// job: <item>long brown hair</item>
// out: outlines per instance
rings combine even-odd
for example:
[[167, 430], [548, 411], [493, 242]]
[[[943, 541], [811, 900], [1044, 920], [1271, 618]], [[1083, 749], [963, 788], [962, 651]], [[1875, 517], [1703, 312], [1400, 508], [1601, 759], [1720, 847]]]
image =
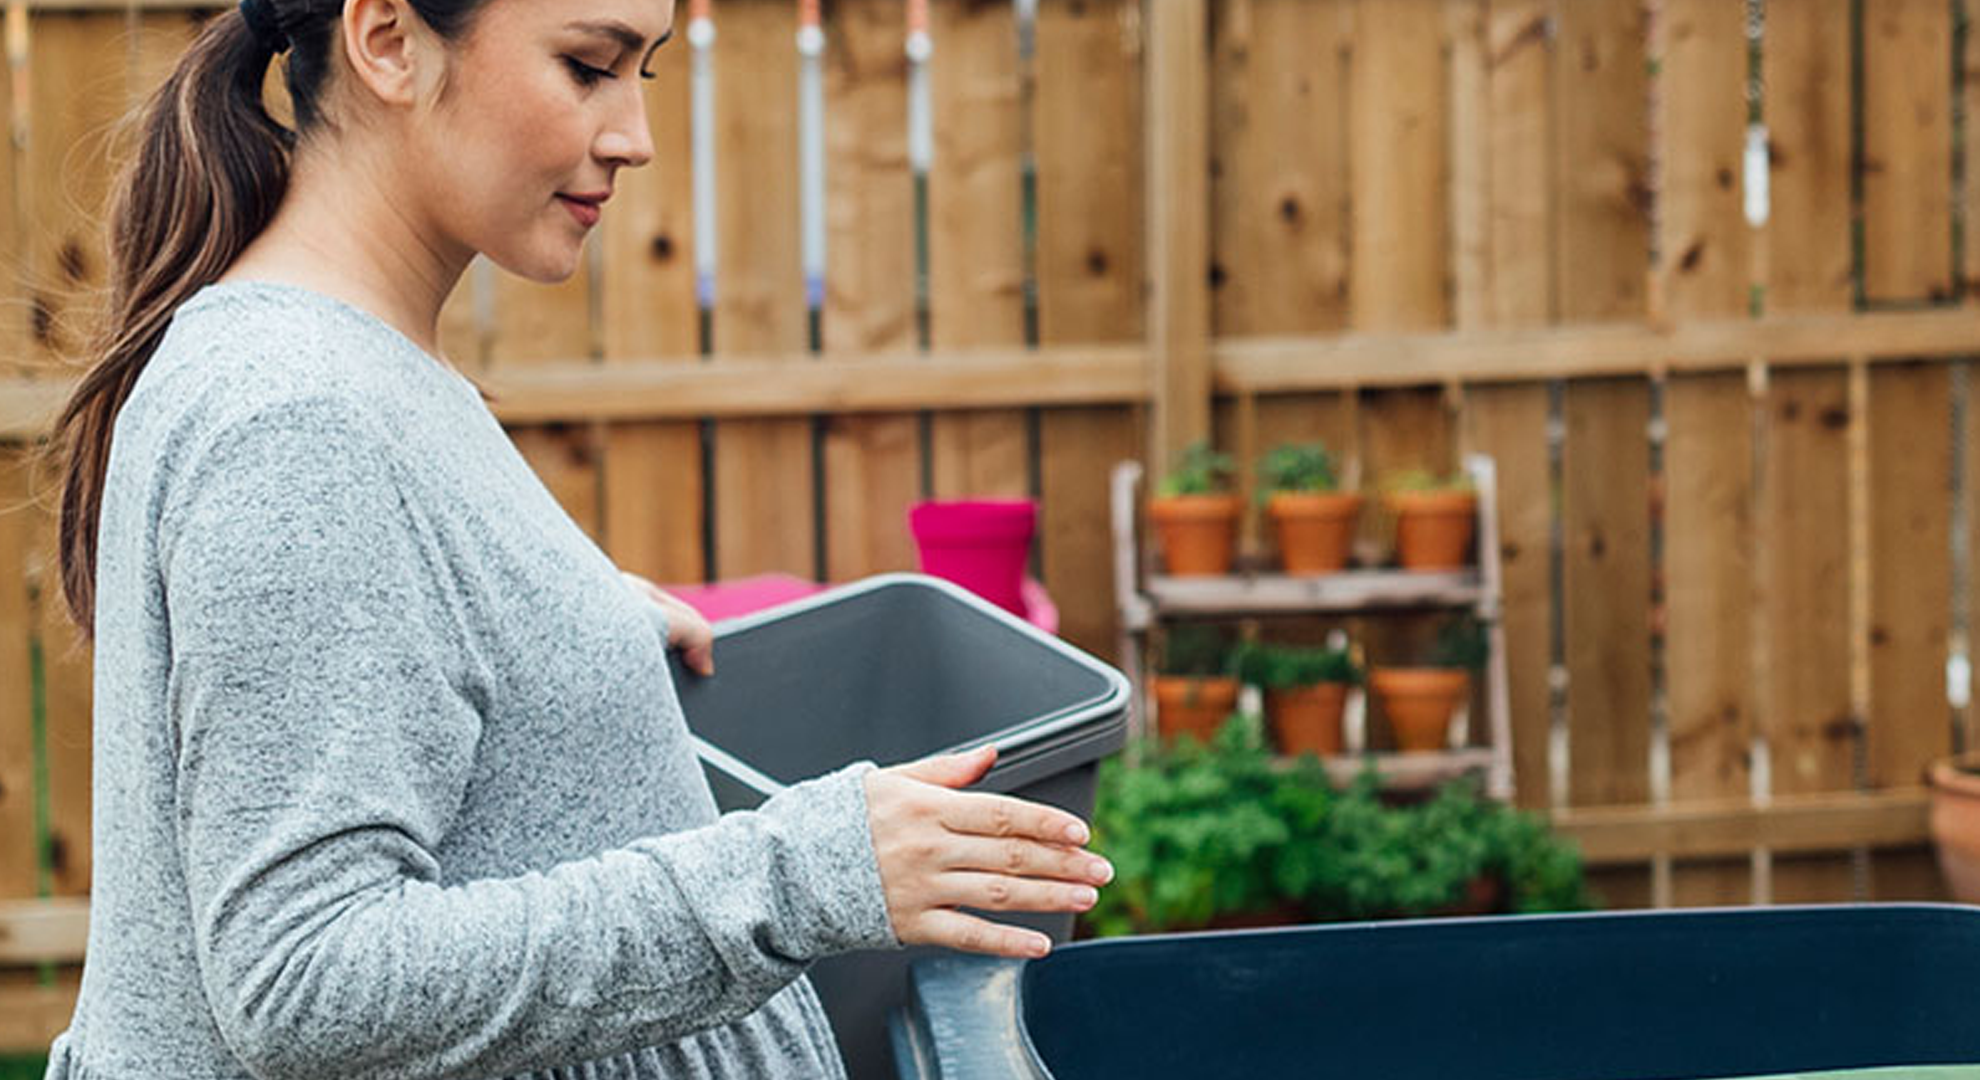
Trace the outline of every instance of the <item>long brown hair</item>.
[[[291, 46], [283, 69], [296, 129], [284, 128], [263, 106], [263, 84], [275, 51], [252, 31], [239, 10], [213, 18], [138, 114], [136, 153], [117, 178], [112, 193], [109, 239], [110, 273], [108, 307], [89, 348], [90, 367], [57, 420], [51, 452], [60, 458], [63, 478], [59, 538], [62, 584], [69, 611], [84, 635], [94, 638], [98, 526], [115, 419], [182, 302], [221, 275], [268, 225], [287, 190], [292, 156], [299, 138], [326, 124], [321, 99], [342, 4], [339, 0], [264, 0]], [[458, 38], [483, 0], [410, 0], [410, 6], [443, 40]]]

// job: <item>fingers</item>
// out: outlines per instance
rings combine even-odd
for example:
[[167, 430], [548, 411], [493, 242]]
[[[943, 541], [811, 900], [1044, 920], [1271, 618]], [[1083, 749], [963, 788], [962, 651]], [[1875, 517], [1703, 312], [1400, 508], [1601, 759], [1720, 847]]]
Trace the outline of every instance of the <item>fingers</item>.
[[968, 751], [931, 757], [897, 767], [894, 771], [907, 778], [946, 788], [960, 788], [975, 782], [988, 772], [995, 761], [997, 752], [995, 746], [985, 746]]
[[1022, 959], [1035, 959], [1047, 955], [1052, 947], [1049, 937], [1037, 931], [999, 924], [952, 910], [936, 909], [922, 914], [912, 932], [917, 943], [937, 945], [968, 952]]
[[974, 908], [991, 911], [1055, 912], [1084, 912], [1097, 902], [1097, 890], [1089, 885], [1041, 881], [986, 872], [962, 871], [942, 875], [938, 880], [937, 895], [942, 906]]
[[1090, 830], [1080, 818], [1057, 808], [1003, 796], [977, 793], [964, 793], [946, 801], [941, 814], [941, 822], [953, 832], [994, 837], [1023, 837], [1046, 843], [1082, 846], [1090, 840]]
[[944, 846], [943, 857], [949, 869], [983, 871], [1026, 878], [1038, 878], [1103, 886], [1112, 880], [1114, 871], [1107, 859], [1074, 848], [1040, 843], [1018, 838], [994, 838], [957, 836]]

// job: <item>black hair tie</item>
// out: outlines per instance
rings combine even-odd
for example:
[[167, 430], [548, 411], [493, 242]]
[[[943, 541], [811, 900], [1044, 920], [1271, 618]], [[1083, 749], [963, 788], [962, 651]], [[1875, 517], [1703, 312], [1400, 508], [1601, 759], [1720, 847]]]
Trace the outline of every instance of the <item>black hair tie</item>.
[[280, 26], [279, 18], [270, 0], [241, 0], [240, 9], [243, 18], [256, 40], [272, 53], [278, 54], [289, 48], [290, 42]]

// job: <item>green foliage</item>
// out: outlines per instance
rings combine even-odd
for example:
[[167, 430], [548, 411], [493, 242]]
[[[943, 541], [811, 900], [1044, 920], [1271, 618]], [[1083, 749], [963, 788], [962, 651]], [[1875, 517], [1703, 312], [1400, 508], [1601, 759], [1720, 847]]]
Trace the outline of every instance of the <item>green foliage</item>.
[[47, 1070], [47, 1062], [45, 1058], [37, 1057], [0, 1057], [0, 1080], [41, 1080]]
[[1587, 909], [1591, 904], [1578, 852], [1550, 832], [1542, 819], [1481, 797], [1474, 782], [1452, 783], [1416, 805], [1392, 805], [1384, 799], [1372, 771], [1337, 790], [1314, 759], [1277, 760], [1268, 751], [1258, 716], [1239, 713], [1206, 746], [1191, 741], [1139, 747], [1140, 765], [1112, 759], [1101, 766], [1094, 820], [1094, 847], [1113, 861], [1117, 874], [1085, 919], [1098, 936], [1200, 928], [1221, 916], [1294, 908], [1315, 921], [1431, 915], [1461, 905], [1477, 881], [1497, 884], [1499, 909], [1526, 912]]
[[1359, 684], [1364, 674], [1347, 650], [1318, 647], [1285, 646], [1262, 642], [1252, 642], [1239, 646], [1236, 667], [1240, 679], [1247, 684], [1267, 689], [1293, 689], [1316, 685], [1324, 682]]
[[1384, 491], [1395, 493], [1422, 493], [1467, 492], [1475, 489], [1469, 477], [1461, 473], [1454, 473], [1446, 477], [1440, 477], [1427, 469], [1415, 468], [1395, 471], [1386, 475], [1381, 486]]
[[1220, 628], [1203, 624], [1185, 623], [1169, 627], [1164, 634], [1163, 660], [1160, 670], [1163, 675], [1205, 678], [1227, 676], [1234, 673], [1235, 648], [1231, 635]]
[[1476, 672], [1483, 669], [1490, 655], [1490, 648], [1487, 624], [1474, 615], [1466, 614], [1449, 618], [1440, 628], [1429, 658], [1430, 666], [1450, 668], [1461, 668]]
[[1206, 441], [1200, 440], [1191, 444], [1184, 450], [1176, 467], [1161, 481], [1157, 494], [1164, 497], [1222, 493], [1228, 491], [1235, 469], [1235, 463], [1229, 455], [1215, 450]]
[[1304, 444], [1283, 444], [1274, 448], [1260, 461], [1261, 497], [1280, 492], [1332, 492], [1339, 488], [1334, 458], [1321, 442]]

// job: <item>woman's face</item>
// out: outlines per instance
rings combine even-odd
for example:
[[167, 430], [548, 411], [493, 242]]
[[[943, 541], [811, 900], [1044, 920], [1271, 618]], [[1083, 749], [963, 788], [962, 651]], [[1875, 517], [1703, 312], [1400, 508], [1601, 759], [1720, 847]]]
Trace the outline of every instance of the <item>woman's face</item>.
[[429, 210], [443, 234], [523, 277], [542, 282], [563, 281], [577, 270], [585, 237], [596, 223], [621, 167], [646, 165], [653, 153], [641, 82], [654, 48], [672, 34], [673, 0], [490, 0], [477, 14], [468, 32], [452, 44], [446, 87], [419, 128], [414, 166], [422, 175], [414, 181], [435, 200]]

